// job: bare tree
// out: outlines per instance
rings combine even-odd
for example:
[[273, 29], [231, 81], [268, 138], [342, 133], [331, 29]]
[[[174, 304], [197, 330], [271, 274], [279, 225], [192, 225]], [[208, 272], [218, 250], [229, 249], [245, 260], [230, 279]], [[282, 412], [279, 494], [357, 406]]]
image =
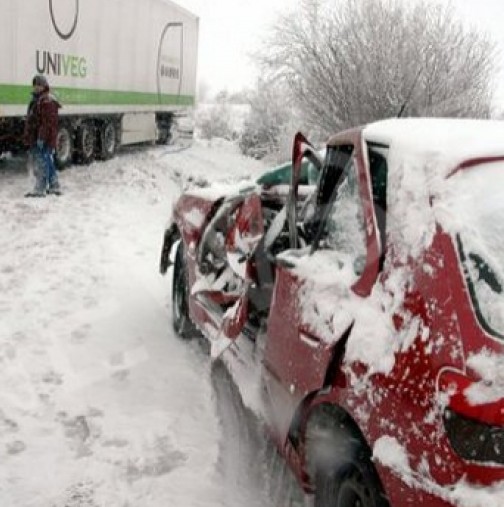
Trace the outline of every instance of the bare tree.
[[276, 79], [286, 82], [310, 125], [327, 132], [401, 114], [409, 116], [489, 117], [493, 89], [491, 81], [495, 51], [495, 45], [487, 36], [465, 26], [453, 16], [453, 6], [421, 0], [414, 4], [398, 0], [302, 0], [298, 10], [282, 16], [274, 27], [270, 38], [259, 56], [260, 64]]

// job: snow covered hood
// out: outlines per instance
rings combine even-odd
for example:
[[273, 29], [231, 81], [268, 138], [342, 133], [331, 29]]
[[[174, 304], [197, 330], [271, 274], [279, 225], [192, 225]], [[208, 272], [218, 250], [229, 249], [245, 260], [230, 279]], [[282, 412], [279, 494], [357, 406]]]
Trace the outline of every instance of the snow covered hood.
[[221, 198], [237, 195], [249, 192], [259, 187], [251, 180], [244, 180], [236, 183], [214, 182], [209, 186], [201, 188], [196, 187], [190, 188], [185, 191], [185, 195], [201, 198], [206, 200], [215, 201]]

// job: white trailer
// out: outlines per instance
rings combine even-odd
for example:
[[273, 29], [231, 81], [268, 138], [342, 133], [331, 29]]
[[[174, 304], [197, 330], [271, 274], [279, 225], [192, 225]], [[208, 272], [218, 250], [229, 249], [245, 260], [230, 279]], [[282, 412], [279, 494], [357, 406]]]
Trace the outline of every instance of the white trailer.
[[61, 167], [73, 159], [86, 164], [94, 158], [111, 158], [118, 146], [148, 141], [168, 142], [180, 117], [190, 113], [195, 100], [198, 35], [198, 18], [169, 0], [0, 0], [0, 46], [2, 54], [0, 68], [0, 152], [20, 148], [23, 124], [31, 91], [31, 80], [36, 73], [46, 75], [53, 92], [62, 104], [56, 158]]

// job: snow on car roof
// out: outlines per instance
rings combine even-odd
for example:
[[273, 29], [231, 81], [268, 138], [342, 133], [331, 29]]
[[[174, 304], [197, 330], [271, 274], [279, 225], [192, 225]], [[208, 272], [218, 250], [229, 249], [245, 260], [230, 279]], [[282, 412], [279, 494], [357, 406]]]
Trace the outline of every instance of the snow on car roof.
[[[431, 243], [436, 227], [436, 218], [430, 210], [432, 196], [438, 197], [437, 204], [442, 201], [452, 182], [445, 179], [459, 164], [470, 159], [504, 156], [504, 122], [487, 120], [460, 119], [412, 118], [396, 119], [378, 121], [363, 127], [362, 134], [366, 141], [385, 145], [389, 147], [388, 154], [387, 228], [394, 241], [403, 255], [415, 257]], [[438, 220], [445, 218], [436, 213]]]
[[493, 156], [504, 155], [504, 122], [489, 120], [458, 119], [414, 118], [384, 120], [367, 125], [363, 130], [363, 136], [368, 141], [388, 145], [391, 153], [399, 151], [406, 151], [411, 155], [430, 160], [434, 158], [443, 160], [443, 165], [437, 164], [436, 168], [446, 174], [462, 161], [481, 156]]

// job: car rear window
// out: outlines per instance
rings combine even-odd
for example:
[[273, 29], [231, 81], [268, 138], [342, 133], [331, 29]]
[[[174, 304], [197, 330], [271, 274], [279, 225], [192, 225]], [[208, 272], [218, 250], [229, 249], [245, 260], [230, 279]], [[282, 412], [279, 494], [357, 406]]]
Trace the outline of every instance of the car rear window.
[[458, 172], [448, 179], [444, 203], [451, 218], [450, 227], [457, 237], [459, 252], [475, 311], [483, 327], [489, 332], [504, 339], [504, 161], [476, 165]]

